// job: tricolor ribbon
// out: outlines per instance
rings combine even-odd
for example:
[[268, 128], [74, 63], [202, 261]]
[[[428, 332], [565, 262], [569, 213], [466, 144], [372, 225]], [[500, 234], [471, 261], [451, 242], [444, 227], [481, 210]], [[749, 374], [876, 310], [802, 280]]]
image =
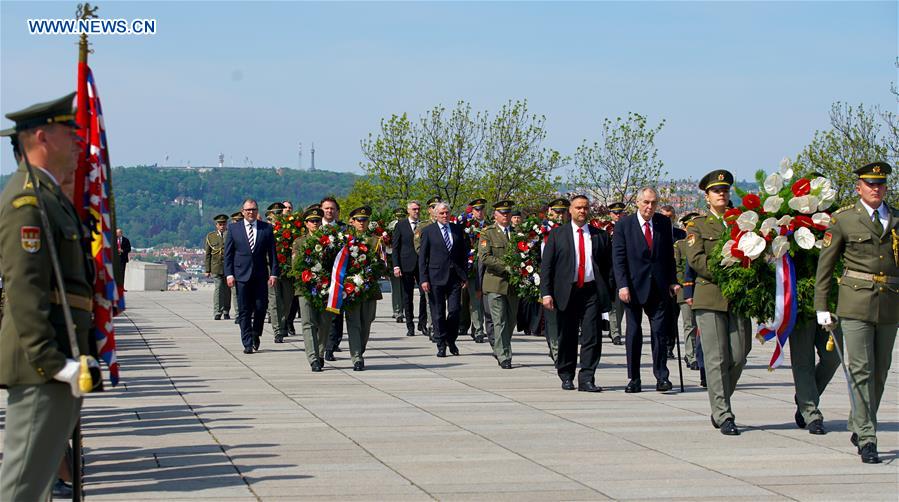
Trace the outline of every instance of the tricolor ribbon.
[[785, 253], [777, 262], [775, 271], [776, 277], [775, 314], [774, 322], [767, 324], [758, 325], [757, 337], [762, 344], [775, 338], [776, 346], [769, 365], [769, 372], [782, 365], [783, 359], [783, 348], [796, 323], [797, 313], [797, 284], [795, 267], [789, 253]]
[[326, 305], [326, 310], [339, 315], [345, 296], [344, 286], [349, 260], [349, 247], [354, 242], [351, 236], [349, 240], [339, 252], [333, 264], [329, 289], [328, 299]]

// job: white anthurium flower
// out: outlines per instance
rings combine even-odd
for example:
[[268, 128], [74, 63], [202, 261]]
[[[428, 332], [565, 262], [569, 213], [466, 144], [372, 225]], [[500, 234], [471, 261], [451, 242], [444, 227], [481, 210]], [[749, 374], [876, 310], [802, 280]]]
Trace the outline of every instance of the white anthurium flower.
[[815, 241], [814, 246], [814, 247], [818, 249], [822, 249], [823, 247], [823, 240], [819, 239]]
[[831, 217], [826, 213], [820, 212], [816, 213], [812, 216], [812, 220], [814, 224], [823, 226], [827, 227], [829, 225]]
[[784, 182], [782, 176], [778, 173], [773, 173], [766, 178], [763, 185], [766, 193], [770, 195], [774, 195], [778, 193], [783, 187]]
[[784, 180], [788, 181], [792, 178], [794, 173], [792, 167], [792, 163], [790, 159], [785, 157], [780, 161], [779, 168], [779, 173]]
[[771, 245], [771, 249], [773, 254], [776, 259], [780, 259], [789, 249], [790, 246], [788, 238], [785, 236], [779, 235], [773, 239]]
[[722, 257], [720, 264], [723, 267], [727, 267], [733, 264], [739, 263], [739, 261], [732, 256], [731, 251], [732, 246], [735, 244], [735, 241], [731, 239], [726, 242], [721, 251]]
[[785, 215], [776, 221], [777, 225], [781, 227], [785, 226], [789, 226], [793, 219], [793, 217], [789, 215]]
[[777, 228], [777, 220], [773, 217], [767, 217], [762, 223], [760, 227], [759, 232], [762, 236], [766, 236]]
[[364, 282], [364, 281], [363, 277], [359, 274], [355, 274], [352, 279], [353, 283], [357, 286], [362, 286]]
[[788, 203], [790, 208], [803, 214], [811, 214], [817, 210], [819, 201], [818, 197], [811, 195], [793, 197]]
[[748, 232], [740, 238], [737, 246], [744, 254], [748, 259], [753, 260], [759, 257], [765, 249], [767, 242], [759, 235], [753, 232]]
[[810, 230], [806, 227], [801, 227], [795, 231], [793, 235], [794, 239], [800, 248], [807, 250], [812, 248], [815, 244], [816, 239]]
[[774, 213], [778, 212], [784, 201], [784, 199], [776, 195], [772, 195], [767, 198], [763, 204], [763, 208], [766, 213]]
[[810, 180], [810, 188], [813, 193], [817, 190], [824, 188], [825, 183], [827, 183], [827, 179], [822, 177], [817, 177]]
[[530, 274], [531, 274], [535, 271], [534, 270], [533, 266], [529, 265], [524, 269]]
[[818, 210], [824, 210], [830, 207], [833, 203], [836, 197], [836, 191], [831, 188], [823, 189], [820, 195], [820, 200], [818, 204]]
[[736, 221], [738, 227], [743, 231], [753, 231], [758, 223], [759, 217], [757, 213], [753, 211], [747, 211], [740, 214]]

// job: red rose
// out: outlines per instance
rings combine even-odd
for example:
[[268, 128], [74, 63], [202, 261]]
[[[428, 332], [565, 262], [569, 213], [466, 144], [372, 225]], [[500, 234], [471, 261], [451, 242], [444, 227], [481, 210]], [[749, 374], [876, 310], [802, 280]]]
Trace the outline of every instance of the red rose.
[[280, 221], [278, 221], [274, 223], [274, 228], [276, 231], [281, 229], [281, 225]]
[[729, 224], [734, 223], [742, 213], [739, 209], [735, 208], [731, 208], [726, 211], [724, 215], [724, 220]]
[[313, 275], [310, 270], [304, 270], [301, 275], [301, 278], [303, 282], [309, 282], [312, 278]]
[[330, 244], [329, 236], [327, 235], [322, 235], [319, 242], [324, 246], [326, 246]]
[[282, 254], [278, 254], [277, 256], [278, 262], [284, 264], [287, 260], [286, 256]]
[[281, 235], [282, 235], [283, 238], [286, 239], [290, 238], [291, 234], [292, 233], [288, 230], [284, 230]]
[[294, 226], [298, 228], [302, 228], [303, 224], [302, 221], [298, 220], [295, 220], [294, 222]]
[[307, 256], [312, 254], [312, 249], [310, 248], [306, 248], [305, 251], [305, 253]]
[[518, 249], [522, 252], [526, 252], [528, 251], [528, 247], [526, 242], [522, 241], [519, 241], [517, 245]]
[[349, 282], [345, 284], [344, 288], [347, 294], [351, 295], [355, 292], [356, 288], [355, 284], [351, 282]]
[[791, 190], [795, 197], [801, 196], [808, 195], [811, 189], [810, 184], [810, 180], [805, 178], [801, 178], [792, 185]]
[[751, 193], [744, 196], [742, 200], [743, 206], [748, 210], [752, 210], [756, 209], [761, 206], [761, 200], [759, 196]]
[[528, 234], [528, 238], [531, 239], [537, 238], [536, 237], [536, 232], [532, 231], [531, 230]]
[[368, 251], [368, 247], [364, 244], [360, 243], [358, 246], [359, 250], [364, 253]]

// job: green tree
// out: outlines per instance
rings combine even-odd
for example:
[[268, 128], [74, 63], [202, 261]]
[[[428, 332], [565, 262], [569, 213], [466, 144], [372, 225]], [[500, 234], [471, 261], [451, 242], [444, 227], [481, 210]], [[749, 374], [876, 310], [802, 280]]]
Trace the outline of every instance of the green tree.
[[382, 209], [392, 206], [401, 205], [412, 198], [419, 197], [424, 191], [422, 176], [423, 167], [416, 159], [416, 139], [411, 122], [405, 113], [401, 115], [393, 115], [388, 119], [381, 119], [380, 130], [376, 137], [371, 134], [361, 142], [362, 153], [366, 160], [359, 165], [367, 175], [357, 180], [347, 200], [348, 206], [367, 203], [375, 205]]
[[649, 125], [645, 116], [635, 113], [629, 112], [626, 118], [618, 117], [613, 121], [607, 118], [603, 119], [601, 131], [601, 140], [589, 144], [585, 139], [574, 154], [574, 167], [570, 175], [570, 183], [574, 188], [592, 193], [604, 204], [620, 201], [630, 204], [635, 202], [637, 189], [645, 185], [657, 185], [660, 178], [668, 174], [662, 170], [664, 164], [658, 157], [658, 151], [655, 145], [655, 138], [665, 124], [664, 119], [654, 127]]

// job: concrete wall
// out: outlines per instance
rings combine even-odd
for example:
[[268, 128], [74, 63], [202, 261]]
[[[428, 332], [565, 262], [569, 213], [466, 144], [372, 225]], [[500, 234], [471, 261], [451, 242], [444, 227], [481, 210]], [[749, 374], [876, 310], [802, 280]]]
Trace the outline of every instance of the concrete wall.
[[131, 261], [127, 264], [124, 282], [124, 289], [131, 291], [165, 291], [167, 288], [167, 268], [165, 264], [160, 264], [137, 261]]

